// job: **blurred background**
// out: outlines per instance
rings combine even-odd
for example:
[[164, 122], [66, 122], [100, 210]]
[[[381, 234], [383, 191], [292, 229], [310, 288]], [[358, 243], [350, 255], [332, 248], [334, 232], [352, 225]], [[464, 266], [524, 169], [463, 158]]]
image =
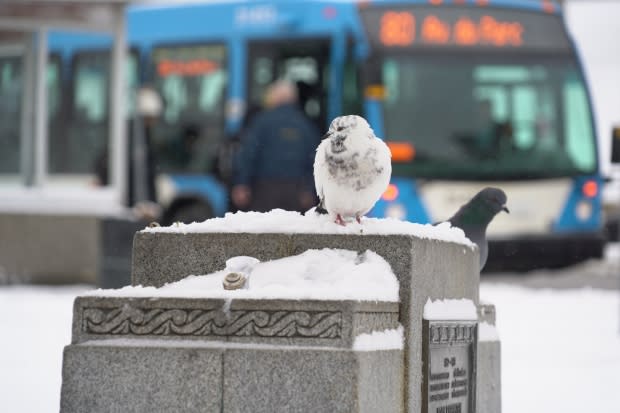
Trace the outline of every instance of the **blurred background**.
[[[334, 117], [352, 112], [366, 117], [378, 136], [385, 138], [393, 153], [393, 179], [385, 194], [369, 215], [429, 224], [446, 219], [483, 186], [499, 186], [507, 193], [512, 213], [499, 216], [490, 228], [491, 254], [485, 271], [527, 271], [537, 268], [560, 268], [591, 259], [602, 259], [607, 243], [617, 240], [620, 179], [612, 162], [614, 127], [619, 125], [620, 86], [616, 81], [620, 60], [617, 50], [619, 4], [611, 1], [418, 1], [332, 2], [102, 1], [4, 1], [0, 7], [0, 283], [51, 283], [84, 282], [110, 287], [128, 284], [133, 233], [150, 223], [197, 222], [245, 207], [230, 194], [241, 173], [252, 183], [263, 179], [247, 171], [237, 156], [256, 113], [272, 110], [265, 95], [273, 81], [284, 79], [297, 87], [295, 103], [321, 135]], [[293, 158], [282, 148], [255, 162], [271, 165]], [[283, 207], [274, 199], [270, 206]]]
[[[58, 400], [61, 348], [70, 341], [71, 303], [76, 294], [93, 287], [116, 288], [130, 283], [132, 235], [146, 226], [200, 221], [242, 209], [230, 196], [242, 170], [238, 154], [252, 131], [255, 115], [274, 109], [266, 93], [274, 82], [284, 79], [296, 87], [294, 104], [322, 135], [333, 118], [346, 113], [363, 115], [393, 151], [393, 176], [389, 187], [369, 215], [431, 224], [448, 218], [479, 189], [490, 185], [505, 190], [511, 214], [500, 214], [489, 227], [490, 257], [482, 276], [482, 298], [497, 304], [500, 332], [505, 321], [505, 411], [536, 411], [531, 405], [557, 407], [555, 398], [524, 388], [545, 387], [544, 374], [558, 375], [555, 364], [542, 370], [520, 360], [543, 360], [543, 356], [521, 353], [527, 346], [528, 325], [550, 341], [569, 335], [574, 326], [562, 324], [547, 330], [564, 314], [581, 321], [577, 308], [588, 308], [588, 335], [603, 337], [604, 343], [581, 341], [582, 352], [601, 344], [601, 357], [577, 357], [582, 379], [562, 385], [601, 402], [601, 409], [619, 403], [607, 379], [620, 366], [617, 291], [620, 286], [620, 165], [620, 2], [612, 0], [475, 0], [373, 1], [23, 0], [0, 1], [0, 327], [17, 335], [0, 346], [0, 359], [10, 373], [0, 377], [1, 388], [13, 388], [10, 411], [54, 411]], [[41, 402], [27, 402], [27, 384], [36, 376]], [[271, 150], [269, 164], [284, 162], [288, 154]], [[563, 411], [588, 411], [585, 403], [567, 403]]]

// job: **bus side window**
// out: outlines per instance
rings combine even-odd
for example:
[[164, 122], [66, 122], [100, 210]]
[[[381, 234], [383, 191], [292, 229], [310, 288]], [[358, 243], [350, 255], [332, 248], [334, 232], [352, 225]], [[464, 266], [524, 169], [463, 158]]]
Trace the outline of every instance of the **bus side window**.
[[6, 57], [0, 57], [0, 149], [0, 173], [5, 174], [17, 174], [20, 170], [20, 148], [22, 85], [22, 61], [21, 56], [8, 56]]
[[[108, 49], [80, 51], [73, 56], [71, 71], [71, 82], [68, 89], [70, 93], [62, 107], [67, 110], [62, 116], [62, 120], [54, 124], [50, 134], [49, 157], [49, 173], [54, 174], [69, 174], [86, 175], [86, 181], [90, 182], [97, 160], [107, 151], [109, 144], [109, 107], [108, 92], [110, 77], [110, 53]], [[136, 52], [132, 51], [129, 56], [126, 67], [129, 91], [136, 90], [138, 79], [138, 66]], [[127, 110], [131, 112], [133, 105], [129, 92]], [[56, 78], [48, 72], [48, 84], [51, 77]], [[49, 109], [55, 109], [51, 104]]]

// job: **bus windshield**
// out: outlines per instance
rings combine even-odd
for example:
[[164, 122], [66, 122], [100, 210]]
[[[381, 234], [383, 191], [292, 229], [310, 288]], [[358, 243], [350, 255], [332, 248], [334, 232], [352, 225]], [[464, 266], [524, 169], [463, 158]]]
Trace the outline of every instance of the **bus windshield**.
[[414, 147], [413, 160], [401, 163], [394, 162], [394, 175], [421, 178], [483, 180], [525, 179], [560, 177], [596, 172], [597, 163], [594, 131], [591, 111], [584, 82], [576, 63], [567, 55], [544, 59], [528, 59], [524, 54], [510, 55], [475, 54], [442, 56], [427, 54], [385, 56], [380, 65], [386, 92], [383, 108], [385, 140], [408, 143]]

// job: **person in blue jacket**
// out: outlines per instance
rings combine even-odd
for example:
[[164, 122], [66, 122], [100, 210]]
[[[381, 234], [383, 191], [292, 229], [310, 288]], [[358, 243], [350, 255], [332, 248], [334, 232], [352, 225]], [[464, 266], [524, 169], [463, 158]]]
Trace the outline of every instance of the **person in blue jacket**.
[[303, 212], [315, 205], [316, 197], [314, 190], [313, 169], [314, 154], [320, 141], [320, 133], [312, 122], [299, 107], [297, 103], [297, 90], [294, 84], [285, 80], [278, 80], [267, 88], [265, 96], [265, 109], [253, 117], [241, 139], [241, 145], [236, 161], [236, 172], [231, 193], [232, 200], [237, 208], [262, 212], [266, 212], [276, 208]]

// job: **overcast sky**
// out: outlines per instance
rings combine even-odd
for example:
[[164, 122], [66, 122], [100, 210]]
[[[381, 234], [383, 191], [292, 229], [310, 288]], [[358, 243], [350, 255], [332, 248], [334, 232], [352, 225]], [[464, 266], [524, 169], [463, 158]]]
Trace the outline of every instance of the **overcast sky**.
[[611, 137], [611, 128], [613, 124], [620, 126], [620, 1], [606, 0], [568, 0], [565, 9], [566, 21], [577, 43], [584, 61], [585, 68], [593, 96], [599, 137], [602, 143], [602, 164], [606, 171], [609, 167], [609, 144]]

